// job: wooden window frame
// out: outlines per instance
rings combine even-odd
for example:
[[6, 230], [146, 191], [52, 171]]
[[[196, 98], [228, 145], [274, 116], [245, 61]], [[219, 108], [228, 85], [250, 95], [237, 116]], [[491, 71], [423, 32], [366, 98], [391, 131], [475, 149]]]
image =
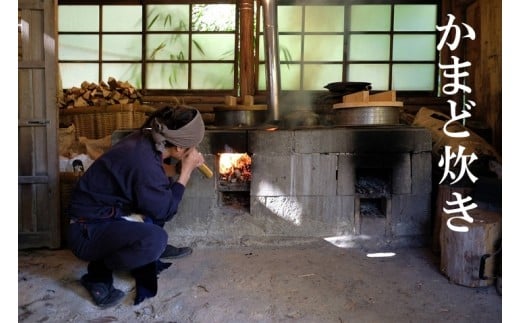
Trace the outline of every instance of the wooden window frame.
[[[207, 0], [203, 2], [209, 4], [237, 4], [236, 15], [237, 13], [235, 33], [236, 40], [234, 65], [235, 69], [234, 76], [234, 88], [229, 90], [154, 90], [145, 88], [146, 72], [146, 64], [147, 60], [144, 52], [147, 48], [143, 45], [143, 53], [141, 61], [141, 66], [143, 85], [143, 94], [159, 96], [172, 95], [187, 96], [185, 95], [210, 96], [221, 96], [230, 95], [237, 96], [238, 92], [239, 76], [240, 72], [238, 63], [239, 57], [238, 47], [239, 34], [240, 30], [238, 17], [239, 13], [239, 4], [237, 1], [227, 0], [218, 1], [214, 0]], [[144, 13], [145, 5], [158, 4], [200, 4], [202, 1], [186, 0], [173, 2], [169, 0], [59, 0], [57, 5], [143, 5], [143, 17], [145, 17]], [[384, 0], [362, 1], [364, 0], [328, 0], [327, 4], [345, 6], [345, 15], [352, 5], [363, 4], [389, 4], [393, 5], [404, 4], [434, 4], [438, 6], [437, 15], [437, 21], [440, 21], [441, 9], [442, 1], [438, 0], [402, 0], [398, 1]], [[432, 97], [438, 95], [438, 79], [434, 78], [434, 91], [398, 91], [401, 95], [409, 97]], [[255, 55], [254, 68], [247, 77], [254, 79], [254, 89], [257, 95], [266, 95], [267, 90], [258, 91], [258, 78], [257, 73], [259, 64], [264, 63], [258, 60], [258, 55]], [[253, 32], [256, 40], [254, 47], [256, 53], [259, 49], [259, 37], [263, 37], [260, 32], [259, 24], [257, 23], [256, 28]], [[347, 77], [346, 72], [347, 66], [351, 61], [348, 60], [347, 53], [344, 53], [343, 62], [342, 81], [346, 81]], [[308, 0], [303, 4], [308, 5], [323, 5], [323, 0]], [[344, 33], [346, 42], [351, 32], [348, 28], [348, 21], [345, 21]], [[256, 0], [256, 16], [259, 22], [261, 2]], [[278, 0], [277, 4], [282, 5], [294, 4], [294, 0]], [[435, 72], [438, 73], [438, 55], [435, 55]], [[377, 61], [380, 63], [393, 65], [391, 56], [389, 61]], [[98, 59], [100, 78], [101, 76], [101, 70], [102, 60]], [[394, 33], [393, 29], [382, 34], [389, 34], [392, 38]], [[392, 70], [390, 67], [389, 82], [391, 82], [392, 76]], [[147, 33], [143, 25], [143, 30], [140, 34], [146, 35]], [[357, 32], [357, 34], [368, 34], [371, 32]], [[422, 61], [414, 61], [408, 63], [422, 63]], [[398, 64], [405, 64], [407, 63], [399, 60]], [[293, 91], [285, 90], [282, 92], [299, 92]], [[189, 82], [191, 82], [191, 73], [189, 76]], [[77, 63], [81, 61], [67, 61]], [[363, 63], [371, 63], [368, 61], [363, 61]], [[303, 5], [299, 1], [297, 5]], [[415, 32], [408, 32], [409, 35]], [[438, 33], [435, 38], [438, 39]], [[143, 37], [143, 44], [145, 37]]]

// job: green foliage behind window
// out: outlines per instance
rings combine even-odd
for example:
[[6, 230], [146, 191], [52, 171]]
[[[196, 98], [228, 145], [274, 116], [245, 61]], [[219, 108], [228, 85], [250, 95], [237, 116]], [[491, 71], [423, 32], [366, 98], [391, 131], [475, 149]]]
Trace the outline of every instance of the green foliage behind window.
[[[61, 80], [64, 88], [80, 85], [84, 81], [94, 82], [105, 81], [111, 76], [120, 80], [125, 80], [137, 87], [152, 90], [195, 90], [238, 91], [238, 81], [237, 32], [237, 5], [228, 3], [194, 4], [177, 2], [170, 4], [118, 5], [59, 5], [59, 60]], [[281, 90], [322, 90], [327, 83], [342, 81], [371, 82], [373, 90], [435, 91], [436, 67], [436, 28], [438, 4], [434, 1], [417, 4], [395, 1], [378, 1], [374, 4], [348, 1], [328, 3], [302, 0], [294, 4], [283, 1], [277, 6], [278, 36], [280, 56]], [[259, 60], [258, 73], [258, 90], [266, 90], [265, 57], [262, 16], [260, 11], [260, 34], [256, 35], [259, 46], [254, 53]]]

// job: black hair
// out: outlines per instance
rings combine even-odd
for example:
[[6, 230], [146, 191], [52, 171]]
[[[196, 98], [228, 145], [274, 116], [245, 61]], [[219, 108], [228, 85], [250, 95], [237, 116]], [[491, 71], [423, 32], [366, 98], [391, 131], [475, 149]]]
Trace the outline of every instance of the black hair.
[[175, 130], [181, 128], [187, 124], [195, 118], [197, 111], [193, 108], [188, 106], [182, 105], [172, 106], [168, 105], [156, 110], [152, 112], [142, 126], [141, 129], [150, 128], [153, 120], [156, 119], [167, 127], [171, 130]]

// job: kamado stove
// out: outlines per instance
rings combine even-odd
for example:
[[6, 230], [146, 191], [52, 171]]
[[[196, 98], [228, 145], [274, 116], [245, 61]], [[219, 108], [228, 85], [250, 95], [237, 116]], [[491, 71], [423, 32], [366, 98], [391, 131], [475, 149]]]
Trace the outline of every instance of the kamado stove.
[[[200, 148], [205, 154], [206, 161], [218, 174], [211, 179], [194, 179], [196, 190], [186, 192], [189, 207], [185, 209], [188, 214], [197, 214], [197, 222], [205, 239], [213, 233], [220, 237], [214, 239], [275, 239], [284, 238], [295, 239], [338, 236], [348, 237], [349, 243], [370, 246], [422, 246], [429, 242], [431, 185], [431, 136], [427, 129], [402, 125], [378, 125], [374, 126], [340, 126], [297, 129], [268, 129], [263, 126], [242, 129], [213, 127], [207, 130], [204, 140]], [[226, 228], [224, 233], [218, 230], [212, 231], [217, 222], [219, 228]]]
[[395, 92], [390, 91], [382, 94], [371, 94], [366, 83], [356, 92], [343, 96], [342, 101], [331, 107], [333, 122], [329, 124], [311, 124], [304, 127], [284, 127], [279, 108], [279, 79], [276, 34], [276, 6], [273, 1], [262, 0], [265, 20], [266, 65], [269, 96], [267, 105], [255, 104], [252, 95], [245, 94], [240, 98], [226, 97], [224, 105], [214, 107], [215, 124], [207, 126], [205, 137], [199, 148], [204, 153], [207, 164], [217, 173], [212, 179], [192, 177], [191, 189], [186, 190], [183, 204], [175, 224], [175, 236], [193, 240], [218, 243], [230, 242], [244, 244], [277, 240], [295, 240], [340, 237], [346, 245], [383, 246], [423, 246], [430, 240], [431, 158], [432, 139], [428, 129], [399, 124], [399, 113], [403, 103], [396, 101]]

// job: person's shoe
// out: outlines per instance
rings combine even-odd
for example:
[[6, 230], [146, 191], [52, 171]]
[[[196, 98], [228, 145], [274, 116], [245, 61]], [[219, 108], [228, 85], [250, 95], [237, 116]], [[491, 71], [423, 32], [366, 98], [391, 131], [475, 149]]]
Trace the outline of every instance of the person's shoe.
[[178, 248], [171, 245], [167, 245], [165, 250], [160, 257], [160, 258], [165, 259], [174, 259], [181, 258], [187, 256], [191, 254], [193, 250], [189, 247], [182, 247]]
[[112, 284], [100, 282], [94, 282], [90, 281], [87, 273], [81, 277], [81, 284], [88, 290], [94, 301], [96, 305], [102, 308], [107, 308], [116, 305], [121, 301], [124, 296], [124, 292], [118, 289], [114, 288]]
[[131, 270], [130, 273], [134, 277], [136, 285], [136, 293], [134, 302], [134, 306], [139, 304], [146, 299], [156, 296], [158, 288], [158, 283], [157, 270], [158, 261], [155, 261], [140, 267]]

